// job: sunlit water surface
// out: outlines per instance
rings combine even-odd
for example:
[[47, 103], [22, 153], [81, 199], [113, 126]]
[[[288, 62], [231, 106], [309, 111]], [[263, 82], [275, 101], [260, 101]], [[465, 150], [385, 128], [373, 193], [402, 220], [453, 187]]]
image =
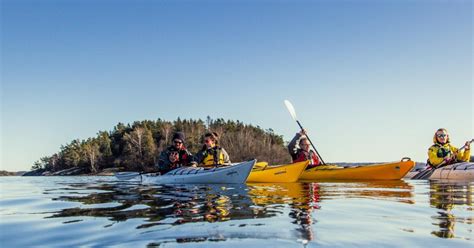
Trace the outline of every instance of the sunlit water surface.
[[163, 185], [149, 186], [119, 181], [112, 177], [0, 177], [0, 247], [53, 246], [68, 247], [75, 246], [170, 247], [182, 246], [193, 247], [302, 247], [339, 247], [356, 246], [411, 247], [474, 247], [473, 220], [473, 182], [397, 181], [292, 183], [284, 184], [202, 185]]

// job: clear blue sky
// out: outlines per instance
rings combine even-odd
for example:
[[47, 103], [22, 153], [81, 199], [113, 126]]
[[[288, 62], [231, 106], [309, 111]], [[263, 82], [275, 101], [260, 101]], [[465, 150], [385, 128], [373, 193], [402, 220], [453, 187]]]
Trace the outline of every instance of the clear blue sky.
[[61, 146], [76, 138], [83, 139], [93, 136], [100, 130], [109, 130], [120, 121], [125, 123], [146, 119], [161, 119], [221, 117], [273, 129], [288, 141], [299, 129], [284, 107], [283, 100], [288, 98], [294, 105], [300, 120], [326, 162], [354, 162], [393, 161], [405, 156], [424, 162], [435, 130], [440, 127], [448, 128], [457, 147], [473, 136], [473, 52], [472, 1], [416, 1], [412, 0], [334, 1], [273, 1], [269, 0], [195, 1], [141, 0], [137, 1], [87, 0], [1, 0], [1, 169], [13, 171], [29, 169], [35, 160], [58, 151]]

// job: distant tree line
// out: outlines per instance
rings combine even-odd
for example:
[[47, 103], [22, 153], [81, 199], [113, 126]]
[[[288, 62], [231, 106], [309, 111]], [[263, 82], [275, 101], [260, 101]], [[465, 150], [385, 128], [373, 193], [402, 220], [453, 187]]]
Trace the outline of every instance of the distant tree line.
[[272, 129], [264, 130], [258, 126], [248, 125], [238, 121], [218, 119], [214, 120], [208, 117], [206, 121], [200, 120], [185, 120], [178, 119], [172, 122], [159, 119], [155, 121], [149, 120], [139, 121], [129, 124], [118, 123], [110, 132], [102, 131], [98, 132], [97, 136], [83, 140], [78, 139], [60, 147], [60, 151], [50, 156], [43, 157], [34, 163], [31, 170], [43, 170], [53, 172], [74, 168], [84, 168], [91, 173], [96, 173], [107, 168], [119, 168], [124, 170], [147, 171], [153, 170], [157, 163], [157, 159], [161, 151], [171, 144], [171, 138], [174, 132], [181, 131], [185, 133], [186, 139], [186, 146], [193, 154], [202, 148], [202, 137], [204, 133], [209, 131], [216, 132], [220, 137], [220, 145], [226, 149], [232, 161], [236, 162], [256, 158], [260, 161], [267, 161], [271, 163], [285, 163], [290, 161], [282, 136], [274, 133]]
[[0, 170], [0, 176], [15, 176], [18, 174], [15, 172], [9, 172], [4, 170]]

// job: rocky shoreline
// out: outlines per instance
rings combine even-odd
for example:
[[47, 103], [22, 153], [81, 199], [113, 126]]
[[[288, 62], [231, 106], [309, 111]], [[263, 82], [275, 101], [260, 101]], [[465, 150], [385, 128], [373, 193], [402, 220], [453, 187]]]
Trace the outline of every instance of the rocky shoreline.
[[67, 169], [54, 172], [43, 170], [45, 169], [40, 169], [32, 171], [26, 172], [20, 175], [15, 175], [18, 176], [113, 176], [115, 172], [121, 171], [121, 168], [108, 168], [101, 171], [97, 173], [90, 173], [90, 171], [86, 168], [69, 168], [71, 169]]
[[1, 170], [0, 171], [0, 176], [21, 176], [26, 173], [27, 173], [26, 171], [12, 172]]

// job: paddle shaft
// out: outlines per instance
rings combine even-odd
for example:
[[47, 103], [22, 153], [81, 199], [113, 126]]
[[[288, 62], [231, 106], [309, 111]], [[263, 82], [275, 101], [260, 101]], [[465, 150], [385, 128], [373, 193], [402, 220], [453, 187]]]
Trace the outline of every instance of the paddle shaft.
[[[315, 151], [322, 163], [322, 164], [326, 164], [323, 159], [320, 155], [319, 153], [313, 144], [311, 140], [307, 134], [306, 137], [310, 143], [312, 147]], [[304, 129], [299, 121], [300, 120], [296, 120], [297, 123], [301, 129], [301, 130], [305, 130]]]

